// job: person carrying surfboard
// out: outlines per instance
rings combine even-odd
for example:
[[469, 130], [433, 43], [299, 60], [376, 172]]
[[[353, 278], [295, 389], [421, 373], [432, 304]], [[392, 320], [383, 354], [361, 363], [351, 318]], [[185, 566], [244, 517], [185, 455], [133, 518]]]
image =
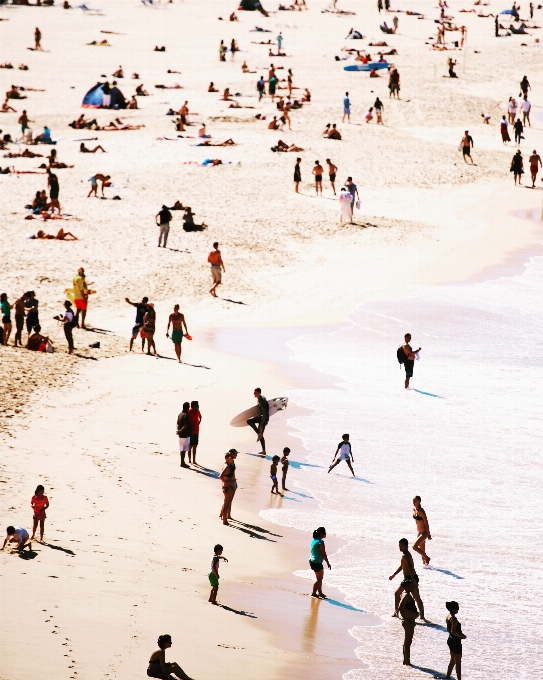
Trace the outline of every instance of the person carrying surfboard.
[[257, 441], [260, 441], [262, 449], [262, 453], [264, 456], [266, 452], [265, 447], [264, 430], [269, 421], [269, 407], [268, 402], [265, 397], [263, 397], [260, 388], [255, 388], [254, 393], [255, 398], [257, 398], [257, 406], [259, 415], [247, 420], [247, 424], [257, 433]]

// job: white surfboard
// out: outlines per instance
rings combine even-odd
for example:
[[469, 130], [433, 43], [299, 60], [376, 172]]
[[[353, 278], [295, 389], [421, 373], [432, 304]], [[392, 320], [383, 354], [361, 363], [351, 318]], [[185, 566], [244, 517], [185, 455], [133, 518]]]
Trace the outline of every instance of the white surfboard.
[[[258, 406], [256, 405], [246, 410], [236, 416], [231, 420], [230, 425], [236, 427], [240, 427], [247, 426], [247, 420], [254, 417], [258, 416], [259, 414]], [[268, 400], [270, 419], [278, 414], [282, 414], [288, 406], [288, 398], [282, 397]]]

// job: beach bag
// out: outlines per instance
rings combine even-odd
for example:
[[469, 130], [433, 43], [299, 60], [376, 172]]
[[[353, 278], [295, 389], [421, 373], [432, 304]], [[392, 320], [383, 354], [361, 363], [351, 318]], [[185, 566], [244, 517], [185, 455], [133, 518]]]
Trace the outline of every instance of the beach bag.
[[48, 340], [45, 347], [45, 352], [48, 353], [54, 353], [54, 349], [52, 345]]
[[357, 209], [360, 209], [360, 200], [357, 200], [355, 205]]
[[397, 359], [399, 364], [401, 369], [401, 365], [405, 363], [406, 357], [403, 348], [400, 346], [397, 351]]

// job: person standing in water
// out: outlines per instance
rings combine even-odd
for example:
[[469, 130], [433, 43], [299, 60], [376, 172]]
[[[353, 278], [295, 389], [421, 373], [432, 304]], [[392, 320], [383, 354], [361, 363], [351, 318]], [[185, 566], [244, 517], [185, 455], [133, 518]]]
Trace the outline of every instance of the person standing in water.
[[419, 615], [412, 593], [414, 584], [410, 578], [405, 578], [401, 584], [405, 592], [399, 605], [399, 611], [402, 621], [402, 626], [404, 630], [403, 659], [403, 665], [411, 666], [410, 655], [410, 651], [415, 629], [415, 621]]
[[221, 270], [225, 272], [224, 264], [222, 260], [222, 256], [220, 251], [218, 242], [214, 242], [213, 245], [214, 250], [209, 253], [208, 260], [211, 266], [211, 272], [213, 285], [209, 292], [212, 296], [217, 297], [216, 290], [218, 286], [222, 284], [222, 275]]
[[287, 491], [286, 484], [286, 479], [289, 467], [289, 462], [288, 457], [290, 453], [290, 448], [286, 447], [283, 450], [283, 458], [281, 459], [282, 467], [282, 487], [283, 491]]
[[414, 351], [411, 347], [410, 343], [411, 341], [411, 334], [407, 333], [404, 337], [404, 344], [402, 345], [402, 349], [405, 357], [404, 362], [405, 371], [406, 375], [405, 382], [405, 385], [406, 390], [409, 386], [410, 379], [413, 377], [414, 363], [418, 354], [421, 350], [421, 347]]
[[456, 601], [446, 602], [446, 607], [450, 614], [446, 618], [446, 624], [449, 635], [447, 642], [450, 652], [451, 657], [446, 676], [447, 680], [451, 678], [451, 673], [456, 665], [457, 680], [461, 680], [462, 640], [466, 638], [461, 629], [461, 625], [456, 616], [459, 610], [459, 606]]
[[416, 522], [418, 537], [416, 541], [413, 545], [413, 550], [420, 554], [422, 558], [423, 563], [426, 567], [430, 562], [430, 558], [426, 553], [426, 540], [432, 540], [432, 537], [430, 533], [429, 525], [426, 513], [421, 505], [421, 497], [416, 495], [413, 499], [413, 504], [414, 508], [413, 513], [413, 518]]
[[349, 434], [344, 434], [342, 437], [342, 442], [339, 443], [333, 459], [332, 463], [329, 468], [328, 473], [334, 468], [342, 461], [346, 462], [354, 478], [355, 474], [353, 468], [351, 464], [351, 458], [354, 463], [354, 457], [352, 453], [351, 445], [349, 441]]
[[[399, 548], [402, 553], [401, 562], [399, 568], [388, 579], [393, 580], [398, 573], [403, 572], [404, 579], [410, 578], [413, 583], [411, 592], [418, 606], [420, 613], [421, 620], [426, 620], [424, 614], [424, 605], [421, 599], [418, 586], [419, 578], [415, 570], [413, 558], [408, 548], [408, 543], [407, 539], [403, 538], [399, 542]], [[406, 590], [402, 582], [395, 593], [395, 610], [393, 616], [398, 616], [401, 595]]]
[[159, 649], [152, 653], [147, 671], [147, 676], [152, 678], [167, 679], [171, 678], [172, 673], [181, 680], [192, 680], [176, 662], [168, 663], [165, 660], [165, 650], [172, 646], [172, 639], [170, 635], [160, 635], [157, 642]]
[[[186, 324], [184, 315], [179, 310], [179, 305], [175, 304], [173, 313], [169, 315], [166, 337], [169, 337], [170, 323], [172, 326], [172, 333], [171, 338], [174, 345], [176, 355], [180, 364], [181, 362], [181, 356], [183, 333], [183, 325], [188, 336], [188, 329]], [[189, 455], [189, 463], [190, 461], [190, 453]]]
[[270, 469], [270, 477], [272, 481], [272, 485], [271, 492], [272, 494], [283, 495], [279, 493], [277, 474], [278, 469], [278, 465], [281, 460], [279, 456], [275, 455], [272, 459], [272, 463]]
[[326, 528], [320, 527], [313, 532], [313, 538], [311, 542], [309, 566], [314, 571], [316, 580], [313, 586], [312, 597], [317, 598], [324, 598], [328, 597], [322, 591], [322, 585], [324, 573], [323, 564], [324, 560], [327, 564], [329, 569], [331, 569], [331, 565], [327, 557], [324, 541], [326, 534]]
[[260, 388], [255, 388], [254, 395], [257, 400], [258, 415], [247, 420], [247, 424], [257, 433], [257, 441], [260, 441], [262, 449], [262, 455], [266, 454], [265, 446], [264, 431], [269, 421], [269, 404], [265, 397], [263, 397]]

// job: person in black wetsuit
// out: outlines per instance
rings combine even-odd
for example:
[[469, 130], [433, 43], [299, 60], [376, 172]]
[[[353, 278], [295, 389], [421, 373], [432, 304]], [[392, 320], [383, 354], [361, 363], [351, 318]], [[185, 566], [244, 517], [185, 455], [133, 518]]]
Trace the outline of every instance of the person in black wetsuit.
[[172, 646], [172, 640], [170, 635], [161, 635], [158, 639], [158, 649], [151, 655], [147, 672], [147, 677], [158, 678], [163, 680], [172, 679], [174, 675], [181, 680], [191, 680], [187, 674], [183, 671], [177, 663], [169, 663], [165, 662], [165, 650]]
[[257, 405], [258, 409], [258, 416], [248, 419], [247, 423], [257, 434], [257, 441], [260, 441], [262, 449], [262, 455], [266, 455], [264, 433], [265, 428], [269, 421], [269, 406], [267, 400], [262, 396], [260, 387], [254, 390], [254, 395], [258, 401]]
[[449, 613], [446, 619], [446, 624], [449, 635], [447, 642], [450, 651], [451, 657], [446, 676], [449, 679], [454, 668], [456, 666], [457, 679], [461, 680], [462, 639], [466, 639], [466, 637], [462, 632], [460, 623], [456, 617], [460, 607], [456, 601], [446, 602], [446, 607]]
[[403, 665], [411, 666], [410, 655], [410, 650], [413, 639], [415, 627], [415, 621], [419, 616], [416, 604], [411, 593], [414, 583], [409, 577], [403, 580], [401, 585], [405, 591], [405, 593], [400, 603], [399, 612], [402, 619], [402, 626], [404, 630], [403, 659]]

